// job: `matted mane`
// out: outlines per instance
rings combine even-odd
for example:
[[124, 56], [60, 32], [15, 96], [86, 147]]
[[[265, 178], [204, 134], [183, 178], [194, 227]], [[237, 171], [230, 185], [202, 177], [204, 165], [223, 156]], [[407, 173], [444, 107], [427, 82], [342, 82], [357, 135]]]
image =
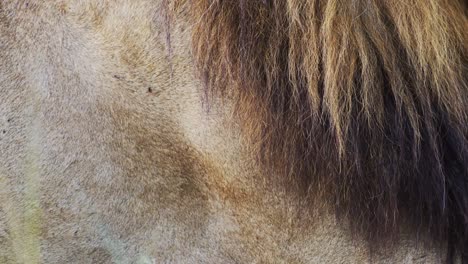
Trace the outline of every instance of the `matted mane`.
[[449, 243], [449, 263], [457, 252], [468, 262], [468, 25], [466, 2], [462, 0], [409, 0], [401, 1], [359, 0], [349, 1], [327, 0], [198, 0], [187, 2], [193, 16], [194, 29], [193, 36], [194, 54], [206, 84], [207, 94], [234, 97], [237, 112], [244, 125], [244, 133], [250, 137], [265, 167], [280, 173], [294, 185], [314, 199], [319, 195], [330, 201], [340, 219], [348, 219], [352, 229], [374, 241], [392, 238], [404, 223]]

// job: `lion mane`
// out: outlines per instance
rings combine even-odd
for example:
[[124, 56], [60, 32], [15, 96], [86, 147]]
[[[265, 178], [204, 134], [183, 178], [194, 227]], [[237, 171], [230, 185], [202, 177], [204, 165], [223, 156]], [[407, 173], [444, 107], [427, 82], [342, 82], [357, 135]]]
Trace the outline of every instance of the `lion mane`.
[[249, 139], [268, 175], [280, 175], [279, 179], [310, 201], [327, 201], [340, 220], [346, 220], [352, 230], [372, 242], [392, 240], [405, 224], [448, 245], [448, 263], [459, 257], [468, 262], [468, 7], [463, 0], [396, 1], [362, 0], [347, 1], [341, 0], [200, 0], [185, 2], [193, 20], [193, 53], [208, 95], [234, 98], [236, 114], [243, 125], [243, 132]]

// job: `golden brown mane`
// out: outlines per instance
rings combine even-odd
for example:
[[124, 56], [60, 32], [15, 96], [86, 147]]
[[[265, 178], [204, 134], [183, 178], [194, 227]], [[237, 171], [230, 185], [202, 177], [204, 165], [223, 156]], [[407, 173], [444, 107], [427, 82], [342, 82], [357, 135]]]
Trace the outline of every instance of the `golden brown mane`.
[[236, 110], [262, 161], [269, 168], [292, 178], [295, 185], [310, 193], [319, 194], [330, 200], [340, 218], [348, 219], [352, 228], [371, 240], [392, 237], [404, 221], [421, 230], [427, 230], [435, 238], [449, 242], [449, 262], [456, 251], [468, 261], [468, 31], [467, 5], [463, 0], [396, 1], [361, 0], [349, 1], [327, 0], [199, 0], [186, 2], [193, 16], [194, 29], [193, 36], [194, 53], [209, 94], [234, 97], [236, 102]]

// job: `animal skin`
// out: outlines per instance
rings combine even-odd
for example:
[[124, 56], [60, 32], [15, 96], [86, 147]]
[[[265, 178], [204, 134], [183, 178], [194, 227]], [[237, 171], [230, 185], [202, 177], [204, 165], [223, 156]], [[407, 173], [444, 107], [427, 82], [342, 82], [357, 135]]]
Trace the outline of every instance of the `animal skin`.
[[[0, 263], [292, 263], [441, 263], [447, 259], [446, 235], [434, 233], [426, 219], [419, 225], [398, 216], [397, 228], [383, 229], [368, 227], [370, 234], [360, 225], [369, 223], [346, 210], [353, 207], [334, 208], [335, 193], [322, 191], [312, 180], [302, 181], [303, 171], [279, 162], [285, 148], [258, 144], [258, 135], [278, 125], [270, 122], [269, 108], [263, 104], [252, 107], [259, 99], [257, 82], [248, 75], [241, 81], [239, 74], [247, 74], [261, 57], [245, 53], [237, 63], [230, 64], [236, 45], [267, 45], [240, 38], [252, 33], [255, 12], [267, 12], [272, 1], [258, 1], [267, 7], [254, 5], [223, 6], [223, 1], [135, 0], [57, 0], [45, 1], [1, 0], [0, 8]], [[330, 102], [330, 114], [337, 119], [330, 123], [342, 128], [348, 117], [334, 102]], [[462, 92], [449, 95], [449, 99], [458, 98], [461, 114], [466, 113], [467, 82], [460, 81]], [[249, 14], [244, 27], [236, 31], [230, 19]], [[334, 153], [346, 149], [345, 136], [337, 132]], [[460, 63], [466, 63], [466, 46], [459, 45], [460, 50], [448, 55], [461, 56]], [[288, 136], [300, 141], [296, 130], [289, 134], [279, 129], [288, 145]], [[239, 84], [246, 84], [252, 93], [239, 92]], [[276, 137], [263, 134], [267, 143], [278, 142]], [[211, 29], [226, 29], [210, 36]], [[466, 228], [457, 226], [455, 231], [466, 232]], [[268, 150], [268, 156], [258, 155], [263, 150]], [[371, 234], [382, 234], [381, 241]], [[280, 56], [301, 57], [293, 53]], [[455, 22], [467, 22], [464, 16]], [[468, 176], [460, 180], [466, 186]], [[246, 119], [247, 109], [253, 118]]]

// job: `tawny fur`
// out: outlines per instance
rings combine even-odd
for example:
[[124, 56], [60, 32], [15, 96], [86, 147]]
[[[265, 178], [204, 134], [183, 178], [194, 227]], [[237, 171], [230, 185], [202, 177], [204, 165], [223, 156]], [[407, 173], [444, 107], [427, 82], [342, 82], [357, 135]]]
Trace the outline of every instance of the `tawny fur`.
[[[297, 98], [303, 98], [314, 77], [321, 81], [323, 69], [289, 67], [280, 60], [295, 58], [298, 66], [303, 56], [311, 66], [315, 60], [294, 52], [311, 53], [297, 41], [297, 48], [284, 50], [266, 41], [253, 41], [250, 26], [270, 28], [274, 36], [259, 29], [258, 34], [263, 38], [278, 36], [277, 41], [291, 33], [278, 31], [287, 17], [296, 17], [297, 26], [288, 28], [300, 37], [305, 30], [310, 40], [318, 32], [306, 24], [304, 15], [313, 16], [292, 2], [289, 15], [275, 7], [279, 25], [272, 22], [272, 1], [261, 1], [260, 11], [265, 20], [252, 16], [252, 2], [244, 2], [244, 28], [243, 33], [229, 30], [236, 21], [225, 12], [239, 13], [237, 0], [221, 12], [224, 24], [217, 20], [206, 23], [205, 19], [215, 18], [203, 1], [192, 1], [201, 6], [192, 6], [182, 1], [145, 0], [57, 0], [51, 1], [1, 0], [0, 9], [0, 263], [440, 263], [447, 250], [411, 225], [402, 224], [399, 230], [390, 229], [396, 237], [394, 247], [370, 249], [368, 243], [341, 222], [335, 221], [333, 204], [314, 194], [316, 207], [302, 200], [309, 186], [316, 187], [324, 177], [310, 177], [312, 173], [338, 167], [337, 131], [315, 135], [329, 141], [325, 156], [310, 152], [304, 159], [297, 158], [311, 150], [309, 146], [289, 148], [292, 142], [303, 142], [301, 131], [326, 112], [311, 117], [309, 123], [296, 127], [290, 123], [288, 115], [298, 120], [298, 112], [290, 112], [290, 107], [277, 107], [288, 100], [287, 93], [298, 90]], [[278, 89], [275, 98], [260, 98], [252, 79], [262, 63], [270, 64], [269, 82], [288, 83], [264, 88]], [[244, 37], [243, 46], [255, 45], [258, 51], [266, 50], [279, 61], [276, 65], [262, 59], [250, 49], [242, 49], [242, 57], [226, 56], [238, 47], [239, 33]], [[219, 28], [217, 41], [210, 41], [211, 59], [203, 55], [203, 41], [213, 40], [196, 34], [208, 32]], [[205, 90], [215, 82], [215, 78], [225, 78], [224, 94]], [[238, 68], [216, 63], [219, 59], [241, 63], [247, 74], [240, 80]], [[215, 73], [217, 64], [222, 74], [199, 76], [197, 68]], [[333, 193], [325, 181], [322, 196]], [[349, 157], [349, 146], [344, 143], [342, 157]], [[252, 110], [251, 115], [237, 115], [243, 108]], [[315, 114], [312, 102], [301, 104]], [[239, 81], [245, 82], [246, 94], [237, 85]], [[336, 185], [349, 188], [344, 181], [336, 179]], [[279, 130], [271, 129], [281, 122], [285, 125]], [[298, 169], [305, 178], [298, 182]], [[317, 100], [322, 101], [320, 84]], [[291, 180], [281, 182], [286, 173]], [[230, 35], [231, 43], [221, 38]], [[318, 160], [309, 164], [314, 154]], [[329, 122], [322, 129], [332, 128]], [[272, 140], [281, 136], [287, 140]], [[264, 139], [259, 145], [254, 139]], [[249, 59], [258, 60], [254, 66]]]

